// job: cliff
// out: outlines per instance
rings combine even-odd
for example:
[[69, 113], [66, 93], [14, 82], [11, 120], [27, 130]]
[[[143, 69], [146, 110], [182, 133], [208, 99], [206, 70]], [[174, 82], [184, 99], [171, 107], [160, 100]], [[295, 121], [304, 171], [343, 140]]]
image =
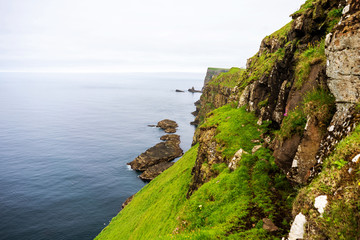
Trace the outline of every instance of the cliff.
[[219, 75], [221, 73], [228, 72], [229, 70], [230, 69], [222, 68], [215, 68], [209, 67], [207, 70], [206, 75], [204, 81], [204, 86], [207, 85], [208, 82], [215, 76]]
[[97, 239], [309, 239], [358, 239], [360, 235], [360, 130], [358, 123], [360, 119], [360, 0], [308, 0], [292, 16], [293, 20], [288, 24], [262, 41], [258, 53], [248, 60], [246, 69], [233, 68], [212, 78], [206, 83], [198, 107], [197, 126], [192, 148], [177, 162], [137, 193], [132, 200], [99, 235]]

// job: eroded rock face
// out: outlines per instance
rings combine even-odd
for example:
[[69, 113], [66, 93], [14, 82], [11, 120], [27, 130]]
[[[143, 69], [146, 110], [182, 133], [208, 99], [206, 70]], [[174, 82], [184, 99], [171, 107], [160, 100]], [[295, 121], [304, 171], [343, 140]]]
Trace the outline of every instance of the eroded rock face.
[[348, 0], [343, 11], [343, 15], [338, 25], [335, 27], [333, 32], [327, 35], [326, 40], [326, 55], [328, 60], [326, 73], [328, 77], [328, 87], [335, 97], [336, 103], [336, 111], [329, 126], [326, 136], [321, 142], [319, 151], [316, 156], [316, 165], [311, 171], [311, 177], [313, 177], [320, 171], [323, 159], [331, 152], [339, 141], [351, 132], [360, 120], [359, 112], [355, 109], [355, 105], [360, 101], [360, 0]]
[[146, 171], [150, 167], [158, 164], [162, 162], [167, 162], [171, 161], [176, 158], [182, 156], [183, 152], [180, 146], [180, 137], [177, 135], [166, 135], [161, 138], [166, 141], [157, 144], [147, 150], [132, 161], [128, 163], [132, 169], [140, 171]]
[[[192, 181], [189, 187], [189, 190], [187, 194], [188, 197], [195, 191], [204, 183], [208, 181], [213, 177], [217, 175], [217, 173], [212, 171], [210, 166], [214, 164], [220, 163], [224, 161], [221, 155], [217, 150], [218, 144], [214, 138], [216, 134], [216, 127], [212, 127], [208, 128], [199, 128], [200, 132], [198, 141], [199, 141], [198, 155], [197, 156], [196, 161], [191, 173], [193, 177]], [[207, 165], [203, 165], [206, 161]]]
[[159, 127], [163, 129], [166, 133], [175, 133], [176, 131], [176, 127], [177, 129], [178, 125], [175, 121], [167, 119], [166, 119], [159, 121], [157, 125], [157, 127]]
[[291, 169], [288, 173], [288, 178], [297, 183], [302, 184], [306, 183], [309, 178], [311, 173], [311, 169], [316, 165], [316, 160], [315, 158], [318, 151], [323, 134], [322, 135], [321, 130], [317, 125], [317, 121], [313, 118], [309, 118], [307, 124], [306, 129], [299, 145], [298, 146], [297, 151], [293, 160]]
[[342, 18], [339, 25], [335, 28], [334, 32], [329, 34], [326, 38], [326, 54], [328, 59], [327, 70], [326, 72], [329, 78], [328, 83], [330, 90], [334, 95], [338, 104], [347, 103], [357, 103], [360, 99], [360, 5], [359, 0], [348, 0], [347, 5], [344, 9]]

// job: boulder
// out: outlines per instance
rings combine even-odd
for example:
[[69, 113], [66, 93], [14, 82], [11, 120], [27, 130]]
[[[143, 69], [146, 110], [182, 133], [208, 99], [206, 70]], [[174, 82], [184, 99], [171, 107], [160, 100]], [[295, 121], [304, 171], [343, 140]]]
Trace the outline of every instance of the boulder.
[[152, 180], [174, 164], [174, 162], [161, 162], [161, 163], [154, 165], [150, 167], [139, 176], [139, 178], [145, 181], [150, 181]]
[[264, 229], [271, 232], [276, 231], [280, 230], [279, 229], [269, 218], [263, 218], [263, 229]]
[[166, 119], [159, 121], [157, 125], [157, 127], [159, 127], [163, 129], [166, 133], [175, 133], [176, 131], [176, 127], [177, 129], [178, 125], [175, 121], [167, 119]]

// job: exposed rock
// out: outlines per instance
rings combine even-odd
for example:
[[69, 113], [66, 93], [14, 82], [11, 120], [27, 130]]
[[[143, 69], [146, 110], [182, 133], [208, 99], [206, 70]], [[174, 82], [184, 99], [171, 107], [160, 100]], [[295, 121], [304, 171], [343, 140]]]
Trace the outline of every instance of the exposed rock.
[[126, 199], [124, 203], [122, 204], [121, 208], [124, 209], [132, 200], [135, 195], [135, 194]]
[[300, 212], [295, 218], [295, 219], [291, 227], [288, 240], [296, 240], [303, 239], [304, 237], [304, 226], [306, 222], [306, 217]]
[[335, 28], [333, 32], [326, 37], [326, 53], [328, 61], [327, 71], [326, 72], [329, 78], [328, 83], [330, 90], [334, 95], [338, 104], [345, 103], [358, 103], [360, 99], [360, 30], [360, 8], [358, 0], [350, 0], [344, 9], [342, 18], [339, 24]]
[[174, 162], [161, 162], [161, 163], [154, 165], [146, 169], [139, 177], [140, 178], [145, 181], [150, 181], [152, 180], [174, 164]]
[[198, 154], [193, 168], [191, 173], [193, 177], [188, 191], [187, 196], [188, 197], [195, 191], [204, 183], [210, 180], [212, 177], [217, 175], [217, 172], [213, 172], [211, 168], [204, 169], [203, 163], [206, 161], [210, 167], [211, 165], [223, 162], [222, 154], [217, 151], [218, 144], [214, 138], [216, 131], [216, 127], [211, 127], [209, 128], [200, 128], [199, 131], [199, 140], [198, 138], [199, 143]]
[[180, 136], [175, 134], [166, 134], [168, 135], [164, 135], [160, 137], [160, 140], [167, 141], [173, 141], [178, 144], [180, 144]]
[[185, 92], [182, 90], [177, 89], [174, 91], [179, 92]]
[[289, 171], [292, 165], [293, 160], [296, 154], [298, 146], [299, 145], [301, 141], [301, 137], [299, 134], [295, 134], [289, 138], [282, 141], [278, 140], [275, 141], [274, 148], [273, 146], [274, 151], [273, 156], [274, 154], [276, 164], [284, 171], [287, 172]]
[[176, 158], [182, 156], [183, 152], [179, 145], [180, 143], [179, 136], [175, 135], [166, 135], [161, 138], [166, 140], [165, 142], [161, 142], [150, 148], [136, 158], [131, 162], [128, 163], [132, 169], [140, 171], [145, 171], [150, 167], [154, 165], [158, 164], [162, 162], [167, 162], [171, 161]]
[[297, 183], [302, 184], [306, 183], [310, 176], [310, 170], [315, 166], [317, 162], [315, 157], [319, 149], [321, 140], [323, 136], [319, 127], [318, 127], [314, 118], [309, 118], [307, 123], [307, 127], [302, 138], [300, 143], [298, 146], [297, 151], [292, 163], [292, 170], [288, 173], [288, 177], [293, 181]]
[[326, 73], [328, 77], [328, 86], [335, 98], [336, 102], [336, 112], [332, 119], [327, 134], [320, 144], [320, 148], [316, 157], [317, 163], [311, 173], [312, 178], [320, 171], [323, 159], [330, 153], [341, 139], [349, 134], [360, 120], [359, 114], [355, 111], [354, 107], [360, 100], [360, 30], [360, 5], [359, 0], [348, 0], [346, 6], [343, 11], [343, 15], [338, 25], [334, 28], [333, 32], [327, 35], [326, 40], [326, 46], [327, 66]]
[[318, 209], [318, 211], [320, 214], [321, 217], [324, 212], [324, 210], [328, 202], [327, 200], [327, 196], [326, 195], [322, 195], [315, 198], [315, 200], [314, 207]]
[[360, 158], [360, 154], [359, 154], [355, 156], [352, 160], [353, 163], [357, 163], [358, 162]]
[[238, 162], [241, 160], [243, 154], [247, 154], [247, 152], [242, 149], [239, 149], [234, 155], [234, 156], [228, 165], [228, 167], [229, 169], [234, 171], [235, 170], [236, 170]]
[[360, 47], [360, 35], [359, 31], [360, 27], [360, 5], [358, 0], [348, 0], [346, 6], [343, 11], [343, 15], [339, 23], [335, 28], [333, 32], [327, 36], [326, 49], [326, 54], [329, 61], [328, 62], [327, 74], [329, 77], [329, 87], [336, 98], [336, 101], [340, 102], [357, 103], [360, 98], [360, 53], [359, 55]]
[[262, 219], [263, 221], [263, 229], [264, 229], [271, 232], [277, 231], [280, 229], [268, 218], [264, 218]]
[[148, 124], [150, 125], [146, 125], [149, 127], [156, 127], [156, 125]]
[[193, 87], [187, 90], [192, 93], [201, 93], [202, 91], [201, 90], [197, 90]]
[[177, 129], [178, 125], [175, 121], [167, 119], [166, 119], [159, 121], [157, 125], [157, 127], [159, 127], [163, 129], [166, 133], [175, 133], [176, 131], [176, 127]]
[[257, 151], [263, 146], [261, 145], [258, 145], [254, 146], [252, 150], [252, 154], [253, 154]]

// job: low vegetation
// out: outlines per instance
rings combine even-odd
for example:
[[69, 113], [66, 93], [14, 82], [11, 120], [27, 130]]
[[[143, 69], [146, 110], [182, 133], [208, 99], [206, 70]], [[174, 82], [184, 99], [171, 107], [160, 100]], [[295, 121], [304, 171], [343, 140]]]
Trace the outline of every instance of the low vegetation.
[[235, 87], [244, 72], [244, 69], [233, 67], [227, 72], [221, 73], [217, 76], [212, 79], [208, 84], [213, 85], [220, 85], [226, 87], [232, 88]]
[[197, 153], [198, 146], [194, 146], [177, 162], [170, 168], [157, 177], [137, 193], [129, 205], [125, 207], [97, 237], [96, 239], [111, 239], [115, 240], [122, 239], [159, 239], [159, 236], [165, 235], [170, 233], [175, 229], [178, 224], [176, 218], [179, 211], [183, 206], [191, 177], [191, 170], [194, 165]]
[[217, 127], [217, 132], [215, 139], [221, 146], [217, 151], [222, 153], [223, 157], [227, 159], [232, 158], [236, 151], [242, 148], [246, 151], [251, 152], [252, 148], [257, 144], [250, 140], [260, 140], [260, 135], [267, 130], [268, 122], [264, 122], [261, 126], [257, 125], [257, 119], [253, 113], [246, 112], [245, 107], [239, 108], [239, 109], [234, 106], [236, 104], [229, 104], [215, 110], [208, 115], [206, 120], [204, 124], [200, 126], [202, 128]]
[[325, 47], [325, 41], [323, 40], [321, 41], [313, 44], [309, 44], [307, 49], [301, 53], [297, 53], [297, 63], [295, 71], [295, 87], [299, 89], [303, 86], [304, 82], [308, 79], [311, 69], [311, 65], [312, 66], [316, 64], [326, 64]]
[[[320, 239], [357, 239], [360, 234], [360, 161], [352, 163], [352, 159], [358, 154], [360, 154], [360, 126], [357, 126], [353, 132], [347, 137], [342, 140], [337, 146], [335, 151], [324, 162], [323, 169], [320, 175], [308, 186], [301, 189], [294, 204], [294, 208], [296, 212], [301, 212], [306, 215], [309, 225], [317, 228], [317, 232], [323, 234], [317, 238]], [[319, 213], [315, 208], [314, 205], [315, 198], [320, 195], [327, 195], [329, 202], [322, 217]], [[311, 238], [310, 235], [304, 238]]]

